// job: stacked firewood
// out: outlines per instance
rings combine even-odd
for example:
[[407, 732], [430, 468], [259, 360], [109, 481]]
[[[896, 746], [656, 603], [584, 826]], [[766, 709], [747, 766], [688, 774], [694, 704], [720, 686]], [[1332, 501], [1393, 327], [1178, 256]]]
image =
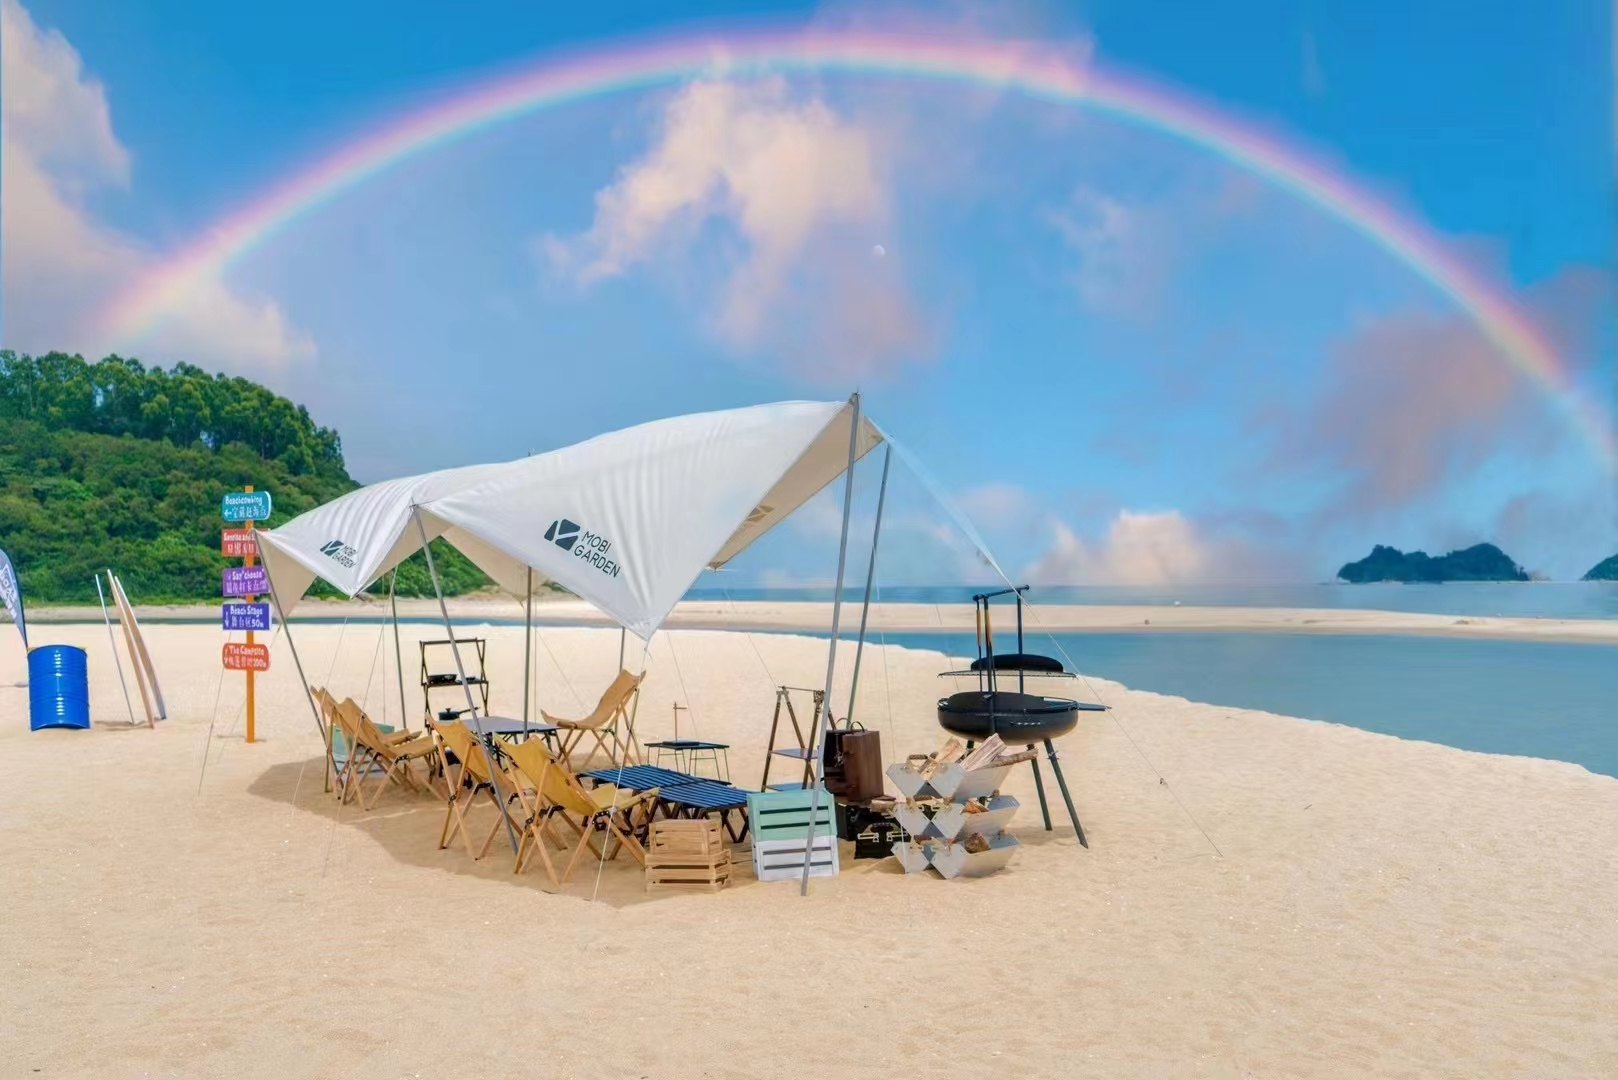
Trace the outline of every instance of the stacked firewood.
[[1035, 757], [1032, 751], [1008, 753], [1002, 739], [994, 735], [969, 752], [958, 738], [951, 738], [933, 753], [913, 755], [890, 768], [889, 775], [907, 798], [895, 808], [895, 816], [910, 837], [893, 845], [893, 853], [909, 873], [932, 867], [945, 877], [981, 876], [1004, 867], [1018, 843], [1002, 831], [1019, 805], [1014, 798], [997, 793], [1011, 766]]

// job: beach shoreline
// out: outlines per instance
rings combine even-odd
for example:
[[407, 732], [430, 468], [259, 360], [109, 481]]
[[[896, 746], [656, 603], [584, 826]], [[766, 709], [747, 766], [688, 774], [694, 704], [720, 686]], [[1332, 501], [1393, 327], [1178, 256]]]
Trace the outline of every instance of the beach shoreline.
[[[1618, 619], [1583, 619], [1458, 615], [1362, 609], [1209, 606], [1052, 604], [1027, 606], [1027, 633], [1215, 632], [1408, 635], [1618, 644]], [[820, 601], [690, 600], [678, 603], [665, 624], [669, 629], [746, 630], [818, 633], [830, 632], [832, 604]], [[964, 603], [881, 602], [871, 604], [869, 627], [875, 633], [973, 633], [973, 607]], [[293, 623], [338, 620], [369, 622], [390, 618], [387, 601], [304, 599], [293, 612]], [[535, 598], [534, 623], [541, 626], [608, 627], [612, 621], [582, 599], [565, 596]], [[468, 597], [447, 600], [452, 619], [501, 625], [521, 622], [524, 610], [514, 597]], [[192, 605], [136, 605], [137, 617], [148, 623], [219, 622], [217, 602]], [[99, 607], [60, 607], [29, 609], [29, 622], [44, 624], [101, 623]], [[417, 622], [442, 618], [436, 600], [413, 598], [398, 600], [399, 618]], [[997, 634], [1006, 641], [1014, 626], [1009, 609], [997, 623]]]

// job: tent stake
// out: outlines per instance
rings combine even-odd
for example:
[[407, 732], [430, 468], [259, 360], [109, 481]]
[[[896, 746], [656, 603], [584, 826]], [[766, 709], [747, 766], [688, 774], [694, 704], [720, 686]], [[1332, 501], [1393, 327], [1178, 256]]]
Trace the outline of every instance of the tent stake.
[[[286, 636], [299, 678], [325, 748], [325, 791], [330, 792], [334, 766], [330, 732], [322, 719], [313, 699], [301, 662], [284, 608], [279, 599], [275, 583], [267, 560], [261, 560], [278, 619]], [[257, 533], [255, 529], [255, 545]]]
[[807, 832], [799, 895], [807, 895], [820, 798], [824, 734], [831, 721], [832, 684], [834, 675], [852, 501], [852, 494], [861, 418], [859, 393], [855, 392], [849, 399], [852, 414], [838, 561], [834, 590], [831, 631], [824, 693], [825, 709], [816, 723], [815, 737], [811, 741], [812, 748], [811, 775], [812, 787], [810, 815]]
[[118, 652], [103, 591], [98, 573], [94, 577], [109, 639], [109, 644], [113, 653], [132, 726], [137, 725], [133, 711], [132, 700], [129, 695], [120, 656]]
[[878, 547], [885, 503], [885, 496], [892, 454], [891, 445], [885, 451], [869, 561], [851, 681], [849, 702], [845, 715], [845, 725], [851, 724], [854, 711], [864, 643], [866, 635], [869, 610], [876, 568]]
[[498, 807], [511, 848], [515, 852], [518, 846], [507, 809], [505, 796], [499, 785], [498, 771], [487, 747], [487, 737], [478, 714], [454, 633], [420, 512], [420, 507], [416, 506], [413, 512], [429, 572], [449, 639], [459, 678], [464, 690], [469, 711], [489, 768], [490, 783], [498, 803]]

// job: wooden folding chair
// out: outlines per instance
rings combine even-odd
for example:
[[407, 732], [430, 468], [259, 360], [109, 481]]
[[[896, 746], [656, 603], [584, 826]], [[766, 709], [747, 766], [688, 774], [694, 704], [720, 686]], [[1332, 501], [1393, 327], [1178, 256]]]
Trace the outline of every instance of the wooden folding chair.
[[[431, 787], [417, 781], [412, 768], [412, 762], [429, 758], [436, 753], [436, 745], [431, 737], [422, 735], [405, 740], [392, 739], [377, 729], [375, 725], [351, 699], [346, 699], [333, 710], [340, 728], [351, 743], [347, 766], [339, 788], [341, 801], [347, 802], [349, 784], [353, 785], [363, 809], [370, 810], [373, 799], [390, 783], [396, 783], [407, 790], [428, 791]], [[365, 790], [366, 773], [374, 771], [379, 775], [369, 800]]]
[[[476, 860], [484, 855], [501, 827], [501, 819], [508, 814], [495, 790], [490, 756], [480, 740], [464, 723], [457, 721], [428, 721], [428, 726], [438, 744], [444, 762], [446, 783], [449, 792], [445, 818], [438, 846], [445, 849], [457, 833], [463, 838], [469, 856]], [[485, 792], [499, 815], [480, 849], [474, 852], [465, 816], [480, 792]], [[452, 777], [448, 760], [450, 754], [459, 762], [458, 771]]]
[[[511, 794], [507, 800], [517, 802], [524, 819], [519, 830], [519, 842], [515, 856], [513, 872], [519, 874], [537, 850], [553, 887], [561, 885], [545, 841], [554, 815], [541, 794], [547, 771], [557, 767], [546, 750], [536, 741], [530, 740], [507, 747], [505, 753], [509, 767], [503, 770], [503, 777], [510, 786]], [[559, 847], [566, 844], [558, 838]]]
[[[619, 850], [628, 850], [638, 864], [645, 866], [645, 849], [635, 835], [639, 827], [634, 820], [635, 811], [644, 810], [648, 816], [658, 794], [658, 788], [638, 793], [606, 784], [590, 790], [537, 740], [527, 740], [508, 749], [515, 767], [532, 783], [535, 794], [530, 820], [526, 822], [517, 867], [518, 871], [537, 847], [554, 884], [567, 883], [586, 849], [607, 860], [615, 857]], [[553, 830], [557, 821], [565, 823], [577, 837], [577, 843], [559, 881], [544, 845], [548, 836], [565, 849], [566, 841]], [[595, 833], [603, 833], [604, 848], [595, 846]]]
[[[327, 731], [326, 760], [328, 771], [334, 782], [334, 794], [342, 792], [356, 752], [356, 743], [344, 730], [337, 716], [338, 701], [326, 688], [315, 687], [310, 691]], [[416, 733], [405, 731], [383, 731], [377, 729], [382, 741], [395, 745], [401, 744], [418, 737]]]
[[644, 673], [638, 676], [622, 669], [603, 694], [594, 710], [587, 716], [578, 720], [555, 717], [541, 710], [543, 719], [563, 731], [558, 757], [561, 762], [570, 762], [572, 753], [588, 734], [596, 741], [585, 760], [587, 765], [598, 750], [605, 751], [611, 764], [638, 763], [641, 757], [634, 736], [630, 707], [638, 692]]

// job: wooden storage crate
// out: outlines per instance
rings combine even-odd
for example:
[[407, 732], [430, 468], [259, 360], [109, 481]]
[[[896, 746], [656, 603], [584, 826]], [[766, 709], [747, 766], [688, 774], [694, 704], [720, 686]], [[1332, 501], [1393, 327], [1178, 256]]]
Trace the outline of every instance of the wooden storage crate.
[[823, 789], [819, 793], [812, 829], [810, 818], [811, 804], [816, 801], [813, 790], [786, 792], [748, 793], [749, 822], [753, 837], [752, 848], [754, 871], [760, 881], [791, 879], [801, 876], [806, 846], [810, 846], [810, 877], [836, 876], [839, 869], [839, 849], [835, 829], [833, 797]]
[[714, 892], [728, 884], [731, 868], [730, 853], [724, 842], [720, 824], [716, 817], [705, 817], [694, 820], [658, 820], [651, 824], [648, 838], [645, 877], [647, 889], [664, 888], [706, 889]]

